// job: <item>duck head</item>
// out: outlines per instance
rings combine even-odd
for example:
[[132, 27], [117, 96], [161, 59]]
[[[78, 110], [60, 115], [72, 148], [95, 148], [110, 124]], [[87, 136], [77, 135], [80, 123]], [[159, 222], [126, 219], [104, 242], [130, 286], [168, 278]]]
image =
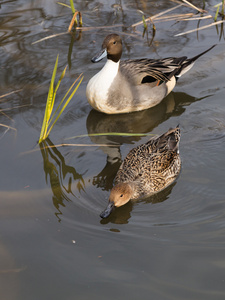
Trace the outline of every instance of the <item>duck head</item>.
[[109, 198], [109, 202], [107, 207], [106, 208], [100, 215], [101, 218], [106, 218], [110, 215], [113, 210], [114, 207], [119, 207], [125, 204], [131, 199], [133, 194], [133, 190], [131, 184], [127, 183], [119, 183], [112, 188]]
[[122, 53], [122, 41], [119, 35], [115, 34], [109, 34], [104, 40], [102, 46], [102, 50], [90, 60], [93, 62], [98, 62], [104, 58], [106, 55], [107, 57], [107, 58], [115, 62], [117, 62], [120, 60]]

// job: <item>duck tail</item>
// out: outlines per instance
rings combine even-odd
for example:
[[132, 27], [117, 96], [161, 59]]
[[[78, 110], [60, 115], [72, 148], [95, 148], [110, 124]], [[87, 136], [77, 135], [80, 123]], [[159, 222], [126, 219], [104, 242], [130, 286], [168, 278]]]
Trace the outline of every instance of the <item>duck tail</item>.
[[166, 133], [162, 134], [158, 139], [157, 148], [157, 150], [161, 149], [166, 149], [169, 151], [177, 151], [175, 152], [179, 153], [179, 147], [180, 135], [180, 131], [179, 124], [177, 127], [169, 129]]
[[166, 134], [168, 140], [167, 145], [168, 143], [168, 150], [173, 151], [175, 151], [179, 153], [179, 146], [180, 136], [181, 136], [180, 132], [179, 123], [176, 128], [173, 128], [169, 130]]
[[183, 64], [181, 64], [181, 66], [175, 75], [176, 79], [178, 80], [179, 76], [180, 77], [192, 68], [196, 60], [203, 55], [212, 49], [216, 46], [216, 44], [212, 46], [208, 49], [201, 53], [197, 55], [192, 58], [185, 60]]

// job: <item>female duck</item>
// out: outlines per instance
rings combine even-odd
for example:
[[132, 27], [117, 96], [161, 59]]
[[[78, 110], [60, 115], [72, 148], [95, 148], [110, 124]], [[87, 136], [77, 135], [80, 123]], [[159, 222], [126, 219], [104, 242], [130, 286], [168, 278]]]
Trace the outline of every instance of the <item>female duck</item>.
[[125, 113], [147, 109], [160, 103], [162, 99], [172, 91], [175, 86], [177, 79], [192, 67], [196, 59], [214, 47], [214, 46], [202, 53], [190, 59], [185, 56], [177, 58], [172, 57], [161, 59], [139, 59], [120, 61], [122, 53], [122, 41], [119, 35], [115, 34], [110, 34], [104, 39], [101, 52], [92, 58], [92, 62], [98, 62], [107, 55], [107, 62], [100, 72], [90, 79], [86, 89], [86, 94], [88, 101], [93, 108], [99, 111], [109, 114], [114, 114]]
[[179, 174], [181, 167], [181, 162], [179, 152], [180, 130], [178, 125], [176, 128], [170, 130], [158, 137], [153, 137], [146, 143], [132, 149], [126, 157], [120, 167], [115, 178], [115, 185], [112, 189], [109, 198], [109, 202], [107, 207], [100, 215], [101, 218], [105, 218], [109, 216], [114, 207], [118, 207], [124, 205], [131, 199], [135, 199], [147, 196], [163, 190], [173, 182]]

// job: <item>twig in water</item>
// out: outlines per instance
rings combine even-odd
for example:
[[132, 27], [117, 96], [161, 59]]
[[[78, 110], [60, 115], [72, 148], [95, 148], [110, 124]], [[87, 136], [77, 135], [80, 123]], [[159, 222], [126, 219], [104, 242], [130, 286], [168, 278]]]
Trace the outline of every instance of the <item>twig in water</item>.
[[187, 34], [201, 30], [208, 28], [212, 26], [218, 25], [225, 22], [225, 20], [221, 20], [223, 21], [217, 21], [219, 22], [212, 23], [208, 25], [202, 26], [202, 27], [191, 30], [177, 34], [174, 36], [179, 36]]
[[15, 93], [22, 91], [22, 89], [18, 89], [20, 90], [13, 91], [0, 96], [0, 99], [8, 96]]

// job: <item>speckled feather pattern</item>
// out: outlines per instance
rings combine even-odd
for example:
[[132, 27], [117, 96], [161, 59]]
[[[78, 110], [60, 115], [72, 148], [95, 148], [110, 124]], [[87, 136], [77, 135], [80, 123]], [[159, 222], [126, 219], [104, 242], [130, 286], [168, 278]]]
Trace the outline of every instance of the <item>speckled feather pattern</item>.
[[132, 199], [143, 197], [161, 191], [173, 182], [179, 174], [181, 166], [181, 162], [178, 149], [180, 138], [180, 130], [178, 126], [174, 129], [172, 129], [160, 136], [151, 138], [148, 142], [132, 149], [128, 154], [124, 160], [117, 173], [115, 180], [115, 184], [123, 182], [127, 182], [131, 183], [134, 191]]

